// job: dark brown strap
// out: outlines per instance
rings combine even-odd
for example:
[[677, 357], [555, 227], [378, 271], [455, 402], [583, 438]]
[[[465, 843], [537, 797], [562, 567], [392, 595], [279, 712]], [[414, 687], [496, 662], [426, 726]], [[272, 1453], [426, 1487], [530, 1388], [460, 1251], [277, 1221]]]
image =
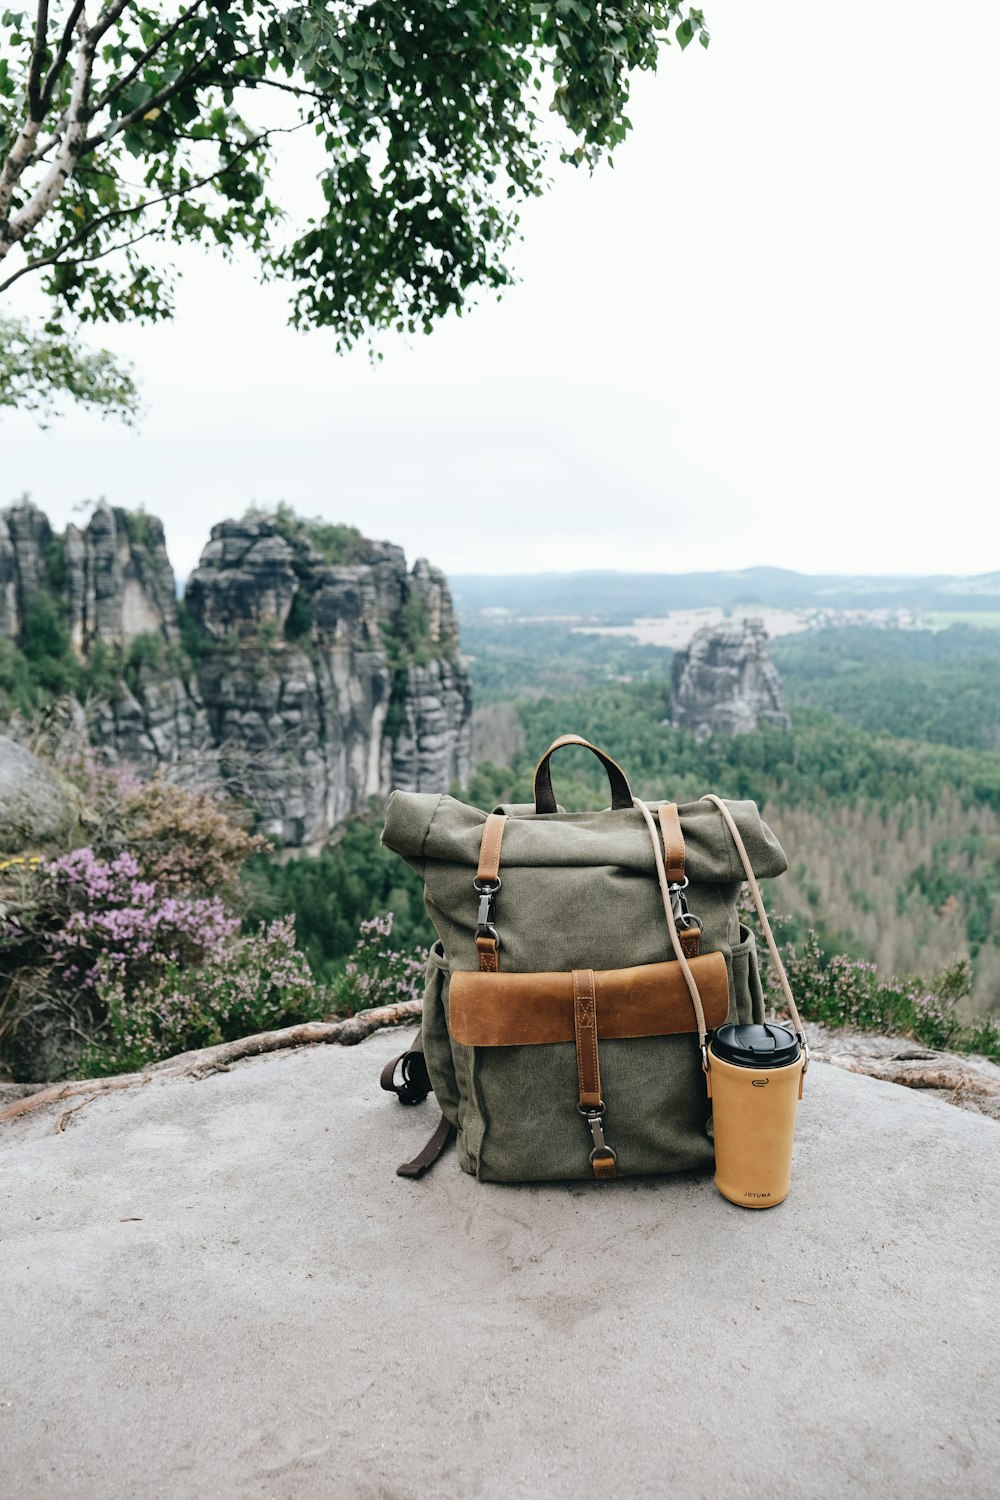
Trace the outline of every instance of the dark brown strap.
[[[380, 1085], [383, 1090], [395, 1093], [402, 1104], [411, 1105], [422, 1102], [431, 1090], [430, 1080], [423, 1052], [422, 1039], [418, 1037], [413, 1046], [387, 1063], [380, 1074]], [[397, 1084], [395, 1077], [397, 1066], [401, 1071], [401, 1081]]]
[[397, 1175], [407, 1178], [418, 1179], [424, 1175], [443, 1153], [454, 1133], [455, 1127], [442, 1115], [439, 1123], [433, 1134], [418, 1155], [409, 1162], [401, 1164], [397, 1169]]
[[612, 808], [616, 810], [631, 809], [633, 805], [632, 793], [625, 773], [616, 762], [596, 746], [575, 734], [567, 734], [556, 739], [540, 759], [534, 773], [534, 797], [536, 814], [556, 813], [557, 806], [552, 787], [550, 759], [554, 751], [566, 745], [577, 745], [589, 749], [598, 757], [608, 774], [612, 795]]
[[684, 879], [684, 843], [677, 804], [671, 802], [659, 804], [658, 815], [664, 848], [664, 864], [667, 881], [672, 884], [681, 884]]
[[591, 1130], [593, 1142], [590, 1159], [595, 1178], [603, 1180], [616, 1177], [616, 1155], [603, 1138], [604, 1104], [601, 1095], [597, 1030], [596, 995], [594, 970], [573, 970], [574, 1019], [579, 1091], [579, 1108]]

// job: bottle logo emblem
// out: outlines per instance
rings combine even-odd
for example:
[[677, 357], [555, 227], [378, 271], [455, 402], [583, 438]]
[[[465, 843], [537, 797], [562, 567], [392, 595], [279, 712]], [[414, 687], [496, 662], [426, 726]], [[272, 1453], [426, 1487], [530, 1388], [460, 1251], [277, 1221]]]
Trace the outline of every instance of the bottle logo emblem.
[[769, 1082], [769, 1078], [765, 1077], [764, 1078], [752, 1080], [752, 1087], [761, 1087], [766, 1086]]

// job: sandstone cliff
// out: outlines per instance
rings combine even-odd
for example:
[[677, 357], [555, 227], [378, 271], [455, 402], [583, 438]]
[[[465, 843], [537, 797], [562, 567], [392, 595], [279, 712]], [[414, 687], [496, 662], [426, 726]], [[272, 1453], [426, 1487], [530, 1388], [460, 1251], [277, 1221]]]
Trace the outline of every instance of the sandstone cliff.
[[766, 630], [761, 620], [748, 618], [733, 622], [706, 626], [698, 630], [687, 647], [675, 653], [672, 666], [673, 723], [692, 729], [699, 740], [715, 732], [734, 734], [750, 732], [767, 723], [787, 730], [791, 723], [784, 709], [780, 678], [768, 655]]
[[86, 526], [55, 535], [42, 512], [26, 502], [0, 512], [0, 639], [82, 702], [90, 739], [106, 753], [148, 771], [160, 765], [202, 781], [238, 779], [255, 805], [261, 827], [293, 847], [318, 847], [349, 814], [394, 788], [440, 791], [469, 777], [471, 751], [471, 690], [446, 579], [422, 558], [409, 571], [400, 547], [366, 539], [350, 528], [313, 526], [290, 517], [257, 515], [216, 525], [179, 606], [161, 525], [156, 518], [99, 505]]

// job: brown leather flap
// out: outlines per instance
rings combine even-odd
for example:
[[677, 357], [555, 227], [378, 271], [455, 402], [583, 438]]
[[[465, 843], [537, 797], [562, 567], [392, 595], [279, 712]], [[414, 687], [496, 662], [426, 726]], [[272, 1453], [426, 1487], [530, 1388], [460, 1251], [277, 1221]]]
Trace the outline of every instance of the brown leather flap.
[[[489, 1047], [572, 1041], [575, 1037], [573, 972], [459, 972], [452, 973], [449, 988], [449, 1030], [459, 1044]], [[619, 1038], [694, 1032], [697, 1028], [691, 999], [679, 964], [675, 961], [594, 972], [598, 1037]], [[717, 952], [688, 960], [702, 999], [709, 1030], [725, 1023], [729, 1005], [728, 973], [723, 953]]]

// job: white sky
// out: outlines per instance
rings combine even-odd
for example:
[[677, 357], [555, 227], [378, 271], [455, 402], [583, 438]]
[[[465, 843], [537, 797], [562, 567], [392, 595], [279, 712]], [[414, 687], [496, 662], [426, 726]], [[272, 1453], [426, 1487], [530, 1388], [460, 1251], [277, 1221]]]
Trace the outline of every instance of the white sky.
[[[194, 566], [211, 524], [256, 502], [286, 499], [303, 512], [355, 524], [453, 572], [508, 572], [605, 567], [660, 570], [776, 564], [808, 571], [982, 572], [1000, 567], [998, 414], [1000, 321], [997, 167], [1000, 4], [971, 0], [957, 11], [921, 0], [874, 0], [853, 12], [811, 0], [778, 11], [739, 0], [704, 0], [713, 45], [667, 52], [657, 77], [638, 86], [630, 112], [636, 130], [615, 164], [593, 178], [559, 167], [553, 193], [525, 211], [519, 287], [412, 345], [387, 340], [384, 363], [372, 369], [364, 352], [338, 359], [331, 334], [290, 332], [282, 288], [258, 288], [252, 270], [190, 251], [172, 326], [107, 330], [101, 339], [137, 365], [149, 409], [137, 434], [78, 413], [42, 433], [21, 415], [0, 422], [0, 503], [27, 490], [60, 526], [81, 499], [100, 496], [161, 515], [178, 574]], [[313, 170], [307, 143], [290, 168], [303, 186]], [[6, 308], [32, 310], [29, 292]]]

